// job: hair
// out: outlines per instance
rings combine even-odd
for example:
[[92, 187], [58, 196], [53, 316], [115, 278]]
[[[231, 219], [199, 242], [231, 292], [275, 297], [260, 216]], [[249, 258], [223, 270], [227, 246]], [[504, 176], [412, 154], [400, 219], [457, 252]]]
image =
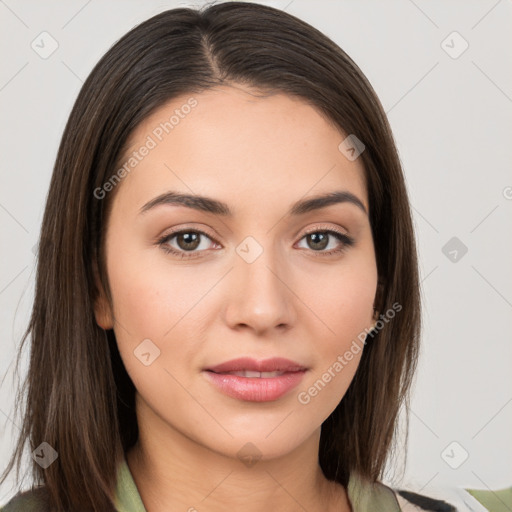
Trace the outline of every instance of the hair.
[[361, 155], [369, 202], [369, 216], [376, 254], [378, 281], [375, 309], [383, 314], [398, 302], [403, 309], [367, 342], [355, 375], [343, 399], [322, 425], [318, 460], [325, 477], [346, 486], [352, 470], [373, 482], [381, 478], [394, 444], [400, 411], [407, 404], [418, 355], [420, 332], [420, 296], [416, 248], [411, 214], [402, 168], [385, 111], [367, 78], [346, 53], [323, 33], [301, 20], [276, 8], [252, 3], [226, 2], [197, 9], [183, 8], [169, 9], [139, 24], [116, 42], [97, 63], [80, 90], [63, 133], [52, 174], [40, 236], [34, 301], [30, 321], [21, 341], [17, 365], [25, 341], [31, 336], [30, 362], [26, 379], [16, 398], [16, 409], [28, 387], [19, 438], [1, 483], [17, 461], [17, 480], [24, 446], [28, 440], [32, 451], [45, 441], [58, 452], [58, 459], [45, 470], [30, 459], [34, 484], [45, 487], [52, 510], [91, 510], [97, 512], [113, 511], [117, 466], [139, 435], [135, 410], [135, 388], [121, 360], [113, 330], [104, 330], [96, 324], [93, 307], [99, 293], [97, 278], [112, 303], [104, 259], [104, 235], [113, 193], [100, 200], [92, 192], [112, 177], [134, 129], [154, 111], [178, 96], [199, 93], [220, 85], [242, 85], [270, 93], [283, 93], [307, 102], [344, 134], [355, 134], [366, 146]]

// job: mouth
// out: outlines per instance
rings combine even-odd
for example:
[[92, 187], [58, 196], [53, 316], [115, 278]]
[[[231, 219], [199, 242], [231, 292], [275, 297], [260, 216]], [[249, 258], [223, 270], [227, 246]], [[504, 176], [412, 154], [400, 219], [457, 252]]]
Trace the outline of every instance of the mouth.
[[276, 357], [259, 361], [248, 357], [243, 357], [227, 361], [223, 363], [204, 369], [216, 373], [229, 374], [235, 372], [251, 372], [255, 375], [249, 375], [249, 377], [260, 377], [255, 374], [263, 374], [277, 372], [283, 373], [306, 370], [306, 367], [294, 361], [284, 358]]
[[300, 383], [308, 368], [296, 362], [281, 358], [275, 358], [259, 361], [249, 358], [239, 358], [202, 370], [207, 379], [217, 390], [230, 397], [249, 402], [264, 402], [275, 401], [287, 394]]
[[[243, 370], [241, 371], [219, 372], [212, 372], [221, 375], [235, 375], [240, 377], [251, 378], [269, 378], [278, 377], [284, 374], [290, 372], [280, 371], [274, 371], [262, 372], [247, 370]], [[212, 370], [207, 370], [210, 371]]]

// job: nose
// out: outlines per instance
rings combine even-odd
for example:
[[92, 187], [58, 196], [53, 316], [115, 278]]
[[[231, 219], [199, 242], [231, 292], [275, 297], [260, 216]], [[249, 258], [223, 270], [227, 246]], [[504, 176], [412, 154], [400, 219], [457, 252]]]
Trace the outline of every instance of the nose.
[[237, 255], [233, 269], [230, 273], [229, 292], [229, 300], [225, 312], [227, 324], [233, 329], [238, 330], [244, 329], [249, 330], [260, 336], [277, 329], [284, 331], [290, 328], [296, 322], [297, 314], [295, 307], [293, 287], [289, 272], [286, 272], [284, 262], [277, 259], [271, 250], [265, 249], [257, 259], [250, 263]]

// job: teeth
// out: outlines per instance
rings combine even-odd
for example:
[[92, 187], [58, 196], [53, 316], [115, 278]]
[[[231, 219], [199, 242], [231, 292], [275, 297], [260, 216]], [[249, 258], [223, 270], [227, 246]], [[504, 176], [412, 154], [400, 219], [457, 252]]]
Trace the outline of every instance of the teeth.
[[242, 377], [253, 378], [268, 378], [277, 377], [282, 375], [286, 372], [278, 371], [268, 372], [246, 371], [234, 371], [225, 373], [229, 375], [234, 375]]

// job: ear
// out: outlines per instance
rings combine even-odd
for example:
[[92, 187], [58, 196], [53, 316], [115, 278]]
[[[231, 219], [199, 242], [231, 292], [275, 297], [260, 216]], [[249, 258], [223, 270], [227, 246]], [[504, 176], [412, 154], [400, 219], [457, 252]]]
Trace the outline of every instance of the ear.
[[113, 319], [113, 315], [111, 307], [103, 287], [99, 278], [99, 274], [96, 265], [93, 265], [94, 269], [95, 287], [96, 285], [94, 303], [93, 305], [96, 322], [102, 329], [107, 330], [112, 329], [114, 324]]
[[377, 288], [376, 292], [373, 306], [374, 310], [374, 314], [373, 318], [375, 322], [378, 320], [380, 312], [379, 310], [382, 306], [383, 300], [384, 298], [385, 282], [384, 278], [379, 278], [377, 284]]

